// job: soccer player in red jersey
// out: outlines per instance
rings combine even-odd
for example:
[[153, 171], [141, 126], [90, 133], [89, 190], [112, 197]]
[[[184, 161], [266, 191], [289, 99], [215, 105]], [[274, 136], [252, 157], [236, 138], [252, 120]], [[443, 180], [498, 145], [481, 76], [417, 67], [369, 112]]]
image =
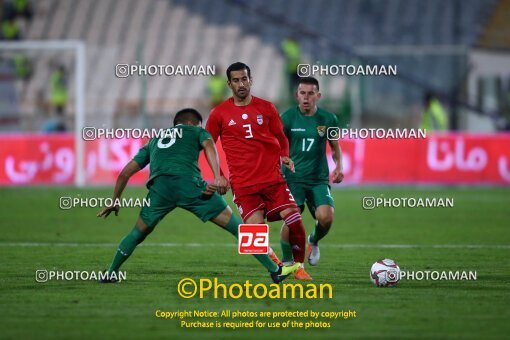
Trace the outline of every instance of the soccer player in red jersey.
[[[283, 131], [283, 127], [279, 114], [274, 105], [270, 102], [251, 95], [250, 91], [252, 83], [250, 68], [245, 63], [237, 62], [228, 67], [227, 71], [228, 85], [232, 91], [233, 96], [220, 104], [212, 110], [207, 122], [206, 128], [212, 136], [215, 142], [221, 136], [222, 146], [226, 156], [230, 174], [230, 182], [234, 196], [234, 200], [239, 212], [245, 223], [264, 223], [265, 217], [269, 221], [274, 221], [282, 219], [289, 228], [289, 240], [292, 247], [294, 261], [304, 263], [305, 249], [305, 231], [299, 210], [291, 193], [281, 173], [281, 163], [293, 172], [295, 166], [289, 156], [289, 143]], [[295, 274], [296, 279], [312, 280], [302, 266]], [[279, 262], [273, 251], [271, 257]]]

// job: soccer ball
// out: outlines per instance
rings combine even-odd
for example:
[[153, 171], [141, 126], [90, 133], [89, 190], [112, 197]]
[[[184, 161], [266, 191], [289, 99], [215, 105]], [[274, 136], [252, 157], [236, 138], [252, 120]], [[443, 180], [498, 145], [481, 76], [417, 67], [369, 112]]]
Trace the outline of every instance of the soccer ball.
[[379, 260], [372, 265], [370, 273], [370, 277], [372, 281], [376, 286], [381, 287], [393, 287], [397, 285], [399, 281], [400, 277], [400, 269], [398, 265], [394, 260], [388, 259], [382, 259], [384, 260]]

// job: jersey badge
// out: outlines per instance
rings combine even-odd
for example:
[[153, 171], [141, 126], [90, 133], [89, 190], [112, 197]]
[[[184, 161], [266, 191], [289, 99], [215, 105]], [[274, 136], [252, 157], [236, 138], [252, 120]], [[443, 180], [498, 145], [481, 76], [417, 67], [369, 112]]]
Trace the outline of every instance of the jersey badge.
[[326, 130], [326, 126], [317, 126], [317, 131], [320, 137], [324, 137]]
[[263, 116], [261, 115], [257, 115], [257, 123], [260, 125], [264, 124], [263, 123]]

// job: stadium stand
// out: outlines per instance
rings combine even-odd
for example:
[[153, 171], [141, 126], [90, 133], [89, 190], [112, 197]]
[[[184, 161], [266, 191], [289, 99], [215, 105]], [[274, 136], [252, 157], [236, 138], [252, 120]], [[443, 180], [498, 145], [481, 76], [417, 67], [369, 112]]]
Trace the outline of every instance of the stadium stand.
[[498, 1], [495, 9], [492, 13], [480, 36], [478, 46], [482, 48], [499, 49], [510, 49], [510, 29], [508, 25], [510, 21], [510, 0]]
[[[217, 63], [223, 70], [230, 61], [243, 60], [252, 66], [255, 76], [254, 93], [277, 102], [283, 88], [283, 57], [280, 51], [280, 42], [291, 33], [291, 29], [252, 14], [242, 6], [242, 1], [161, 0], [147, 1], [125, 0], [38, 0], [33, 3], [33, 18], [27, 28], [26, 40], [79, 39], [87, 42], [87, 111], [94, 114], [114, 116], [120, 112], [139, 112], [142, 87], [146, 86], [147, 97], [145, 110], [150, 116], [170, 111], [178, 107], [193, 105], [202, 108], [207, 108], [205, 77], [186, 78], [172, 77], [151, 77], [145, 81], [125, 81], [115, 78], [114, 71], [116, 63], [171, 64], [200, 64]], [[266, 0], [252, 0], [249, 4], [261, 7], [291, 23], [299, 23], [304, 29], [320, 33], [329, 39], [348, 48], [364, 46], [451, 45], [472, 46], [476, 44], [487, 19], [494, 9], [499, 0], [479, 1], [475, 0], [455, 1], [430, 0], [425, 3], [419, 0], [390, 0], [383, 3], [372, 0], [318, 0], [310, 7], [305, 0], [292, 1], [276, 0], [269, 7]], [[28, 85], [23, 106], [24, 111], [35, 115], [37, 98], [46, 86], [54, 56], [49, 55], [35, 60], [34, 73]], [[410, 58], [402, 63], [401, 69], [410, 72], [419, 69], [418, 77], [435, 74], [434, 84], [450, 84], [441, 77], [454, 60], [447, 60], [441, 63]], [[330, 48], [322, 48], [313, 39], [302, 39], [300, 43], [304, 58], [310, 61], [338, 61], [338, 53]], [[70, 70], [69, 84], [73, 85], [72, 55], [64, 55], [57, 60]], [[398, 84], [388, 84], [372, 90], [383, 91], [406, 91]], [[418, 69], [415, 63], [423, 63]], [[123, 122], [129, 124], [129, 118]]]

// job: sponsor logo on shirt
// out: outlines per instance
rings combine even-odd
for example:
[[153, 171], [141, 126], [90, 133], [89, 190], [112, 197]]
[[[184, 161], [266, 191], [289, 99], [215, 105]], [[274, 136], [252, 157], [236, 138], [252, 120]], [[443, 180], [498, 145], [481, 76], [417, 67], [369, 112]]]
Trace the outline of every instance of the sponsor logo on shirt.
[[235, 121], [234, 121], [232, 118], [228, 124], [228, 126], [231, 126], [236, 125]]

